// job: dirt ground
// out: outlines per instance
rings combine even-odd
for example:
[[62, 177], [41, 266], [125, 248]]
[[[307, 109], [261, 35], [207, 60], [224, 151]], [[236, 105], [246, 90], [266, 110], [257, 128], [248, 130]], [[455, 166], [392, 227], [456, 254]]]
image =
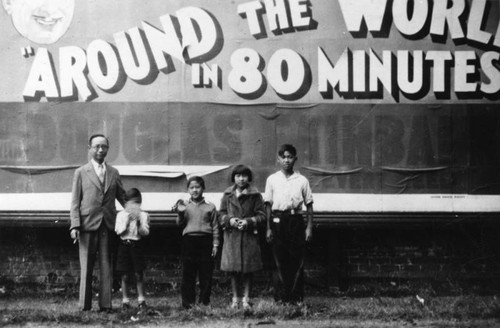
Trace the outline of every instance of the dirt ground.
[[137, 305], [132, 302], [133, 308], [128, 310], [121, 310], [121, 296], [119, 292], [114, 294], [112, 314], [97, 311], [96, 297], [91, 312], [80, 312], [78, 304], [78, 294], [75, 287], [67, 288], [49, 288], [42, 286], [7, 286], [3, 287], [4, 292], [0, 293], [0, 326], [11, 327], [178, 327], [195, 328], [260, 327], [264, 328], [307, 327], [317, 328], [330, 327], [364, 327], [430, 327], [434, 328], [455, 327], [467, 328], [472, 327], [500, 327], [500, 298], [494, 293], [485, 294], [477, 291], [457, 291], [452, 294], [440, 294], [427, 286], [398, 286], [397, 290], [382, 289], [376, 290], [367, 289], [366, 285], [344, 292], [329, 292], [321, 289], [309, 290], [305, 302], [297, 306], [276, 304], [269, 293], [264, 290], [256, 290], [252, 311], [234, 310], [229, 308], [231, 294], [227, 288], [215, 287], [210, 306], [197, 306], [187, 311], [180, 307], [180, 293], [178, 289], [160, 290], [150, 290], [147, 295], [148, 311], [138, 312]]
[[17, 325], [6, 325], [5, 327], [34, 327], [38, 328], [49, 327], [70, 327], [77, 328], [94, 326], [117, 327], [125, 326], [152, 327], [164, 327], [168, 328], [172, 327], [189, 328], [249, 328], [253, 327], [258, 328], [300, 328], [304, 327], [311, 328], [398, 328], [405, 327], [428, 328], [445, 328], [449, 327], [462, 328], [473, 328], [500, 327], [500, 322], [496, 320], [471, 320], [459, 322], [444, 320], [429, 320], [417, 321], [411, 324], [398, 322], [394, 322], [390, 323], [377, 320], [366, 320], [360, 321], [352, 319], [350, 320], [329, 320], [307, 321], [292, 321], [263, 322], [252, 320], [238, 320], [210, 321], [202, 323], [196, 322], [188, 323], [173, 322], [175, 323], [164, 322], [160, 324], [155, 323], [121, 324], [110, 322], [106, 324], [88, 324], [48, 323], [28, 323]]

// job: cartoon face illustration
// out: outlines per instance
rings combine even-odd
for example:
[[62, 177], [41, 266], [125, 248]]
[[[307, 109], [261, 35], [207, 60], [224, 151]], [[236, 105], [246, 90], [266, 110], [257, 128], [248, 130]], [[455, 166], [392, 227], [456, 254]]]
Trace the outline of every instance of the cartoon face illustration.
[[62, 37], [69, 27], [72, 19], [75, 5], [75, 0], [2, 0], [3, 7], [11, 17], [13, 25], [20, 34], [31, 41], [41, 44], [50, 44], [54, 43]]

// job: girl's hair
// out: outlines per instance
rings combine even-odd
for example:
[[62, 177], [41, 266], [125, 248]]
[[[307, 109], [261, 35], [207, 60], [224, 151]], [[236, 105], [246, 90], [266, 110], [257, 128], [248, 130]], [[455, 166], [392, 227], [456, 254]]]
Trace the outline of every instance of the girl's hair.
[[127, 190], [125, 194], [125, 200], [128, 201], [133, 201], [138, 203], [142, 203], [142, 196], [140, 191], [136, 188], [131, 188]]
[[203, 178], [199, 176], [191, 176], [187, 181], [187, 188], [189, 188], [191, 182], [196, 182], [201, 186], [204, 191], [205, 189], [205, 182]]
[[240, 165], [235, 166], [231, 174], [231, 182], [235, 182], [235, 176], [239, 174], [244, 175], [245, 175], [248, 177], [248, 181], [251, 182], [253, 178], [253, 176], [252, 172], [249, 167], [246, 166], [242, 164], [238, 164]]

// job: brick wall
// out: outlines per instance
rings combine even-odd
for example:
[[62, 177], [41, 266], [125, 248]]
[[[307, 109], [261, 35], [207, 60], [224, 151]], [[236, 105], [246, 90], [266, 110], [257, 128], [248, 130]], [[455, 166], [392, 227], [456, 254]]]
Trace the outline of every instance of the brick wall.
[[79, 268], [77, 246], [73, 245], [69, 237], [67, 229], [34, 228], [18, 227], [0, 227], [0, 234], [0, 277], [4, 279], [20, 283], [29, 282], [57, 284], [60, 283], [76, 283], [79, 272]]
[[461, 224], [450, 227], [430, 228], [417, 228], [410, 230], [399, 230], [395, 229], [373, 230], [364, 229], [347, 232], [345, 239], [349, 239], [344, 250], [346, 270], [351, 277], [413, 278], [454, 279], [467, 279], [492, 277], [500, 273], [500, 265], [498, 247], [500, 243], [498, 225], [483, 225]]
[[[444, 226], [425, 226], [409, 228], [401, 227], [344, 227], [332, 228], [316, 227], [314, 241], [306, 248], [306, 280], [309, 285], [320, 287], [335, 286], [343, 288], [353, 281], [369, 278], [380, 279], [407, 279], [420, 278], [440, 280], [493, 279], [500, 275], [500, 223], [458, 223]], [[78, 246], [71, 243], [67, 228], [0, 227], [0, 281], [12, 281], [18, 283], [31, 282], [54, 285], [67, 284], [77, 284], [79, 277]], [[153, 227], [151, 235], [147, 242], [148, 251], [146, 276], [149, 283], [170, 284], [174, 286], [180, 282], [181, 272], [180, 255], [180, 233], [177, 229], [165, 227]], [[259, 282], [268, 282], [269, 270], [273, 267], [269, 246], [263, 243], [263, 255], [266, 269], [257, 276]], [[220, 283], [227, 280], [223, 273], [216, 271], [215, 276]]]

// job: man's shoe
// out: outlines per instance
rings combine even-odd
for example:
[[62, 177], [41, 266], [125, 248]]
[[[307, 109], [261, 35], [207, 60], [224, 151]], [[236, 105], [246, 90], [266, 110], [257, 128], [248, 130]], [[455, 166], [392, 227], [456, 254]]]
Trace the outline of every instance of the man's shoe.
[[100, 308], [99, 312], [106, 312], [104, 313], [110, 314], [114, 312], [112, 308]]

